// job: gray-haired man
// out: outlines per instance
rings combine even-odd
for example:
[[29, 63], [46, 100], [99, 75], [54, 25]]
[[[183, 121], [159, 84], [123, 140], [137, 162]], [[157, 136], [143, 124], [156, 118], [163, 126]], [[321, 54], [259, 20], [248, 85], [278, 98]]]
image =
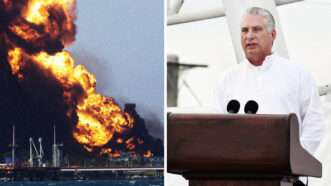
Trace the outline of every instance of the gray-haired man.
[[272, 52], [272, 47], [277, 34], [275, 27], [275, 21], [271, 13], [265, 9], [256, 7], [252, 7], [244, 14], [241, 24], [241, 42], [246, 58], [245, 60], [227, 71], [222, 78], [217, 93], [218, 102], [221, 111], [226, 112], [228, 103], [232, 100], [238, 100], [241, 106], [238, 113], [244, 113], [244, 105], [250, 100], [255, 100], [258, 104], [258, 114], [281, 114], [296, 113], [300, 126], [300, 141], [304, 148], [313, 154], [316, 150], [322, 138], [324, 130], [323, 112], [315, 82], [309, 73], [305, 70], [301, 64], [292, 62], [287, 59], [283, 58]]

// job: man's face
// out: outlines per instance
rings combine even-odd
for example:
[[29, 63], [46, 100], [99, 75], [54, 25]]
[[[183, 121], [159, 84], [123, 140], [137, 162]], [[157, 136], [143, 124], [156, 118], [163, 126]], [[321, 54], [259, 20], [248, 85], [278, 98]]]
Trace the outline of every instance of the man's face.
[[[241, 26], [241, 43], [247, 58], [250, 62], [256, 65], [261, 65], [266, 56], [271, 54], [272, 46], [276, 35], [276, 31], [274, 30], [270, 32], [267, 29], [267, 22], [265, 18], [261, 16], [257, 15], [246, 15], [243, 19]], [[255, 64], [256, 61], [260, 61], [262, 63]]]

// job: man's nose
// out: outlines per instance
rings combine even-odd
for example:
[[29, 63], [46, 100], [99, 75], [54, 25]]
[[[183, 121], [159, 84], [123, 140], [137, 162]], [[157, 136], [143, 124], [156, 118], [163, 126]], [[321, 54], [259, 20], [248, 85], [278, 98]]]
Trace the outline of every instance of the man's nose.
[[255, 33], [252, 31], [250, 30], [248, 31], [246, 36], [248, 40], [251, 40], [255, 38]]

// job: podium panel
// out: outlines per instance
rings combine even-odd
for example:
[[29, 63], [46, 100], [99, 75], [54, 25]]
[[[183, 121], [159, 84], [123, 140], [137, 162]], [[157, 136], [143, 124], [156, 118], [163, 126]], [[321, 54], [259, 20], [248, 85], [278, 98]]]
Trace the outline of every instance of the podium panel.
[[234, 185], [244, 182], [248, 184], [257, 185], [253, 183], [258, 181], [260, 186], [264, 185], [264, 180], [268, 180], [268, 185], [285, 185], [291, 182], [283, 181], [286, 178], [295, 178], [289, 180], [294, 180], [299, 176], [310, 176], [321, 177], [321, 164], [304, 149], [301, 146], [299, 139], [299, 131], [298, 122], [295, 114], [283, 115], [240, 115], [228, 114], [224, 115], [220, 114], [168, 114], [167, 158], [168, 166], [168, 172], [182, 175], [189, 180], [191, 186], [198, 186], [202, 183], [207, 184], [206, 186], [215, 186], [222, 181], [224, 185]]

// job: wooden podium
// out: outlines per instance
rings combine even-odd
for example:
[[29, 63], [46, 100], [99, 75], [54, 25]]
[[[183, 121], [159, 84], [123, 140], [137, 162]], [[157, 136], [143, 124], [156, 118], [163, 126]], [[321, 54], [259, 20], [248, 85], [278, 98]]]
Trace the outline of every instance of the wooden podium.
[[167, 164], [168, 172], [182, 175], [189, 180], [189, 186], [292, 186], [292, 184], [300, 176], [306, 176], [321, 177], [322, 171], [321, 163], [313, 157], [300, 145], [299, 138], [299, 130], [297, 118], [295, 114], [283, 115], [243, 115], [229, 114], [225, 115], [217, 114], [168, 114], [167, 141]]

